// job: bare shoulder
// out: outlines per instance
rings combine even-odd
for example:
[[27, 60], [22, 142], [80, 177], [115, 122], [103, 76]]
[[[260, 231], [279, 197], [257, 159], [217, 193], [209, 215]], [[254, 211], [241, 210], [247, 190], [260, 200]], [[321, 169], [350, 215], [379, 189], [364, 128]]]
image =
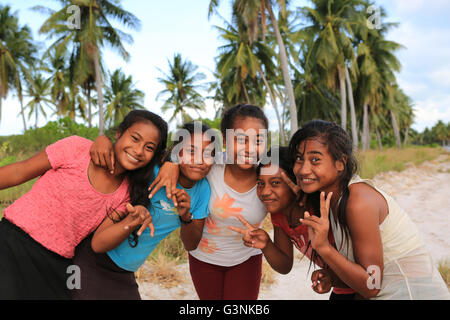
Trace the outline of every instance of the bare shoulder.
[[347, 206], [347, 215], [350, 219], [354, 216], [363, 217], [363, 216], [367, 218], [371, 216], [378, 219], [380, 212], [382, 212], [385, 201], [383, 196], [375, 189], [369, 185], [365, 183], [355, 183], [349, 186], [350, 195], [349, 196]]

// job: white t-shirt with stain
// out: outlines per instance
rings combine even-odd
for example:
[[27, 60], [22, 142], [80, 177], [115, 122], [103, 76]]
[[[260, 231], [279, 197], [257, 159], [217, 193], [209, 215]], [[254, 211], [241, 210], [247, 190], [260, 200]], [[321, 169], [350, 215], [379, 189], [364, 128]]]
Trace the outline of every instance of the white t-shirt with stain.
[[245, 246], [242, 239], [243, 235], [229, 229], [230, 226], [245, 228], [237, 217], [241, 216], [251, 224], [260, 226], [267, 213], [263, 203], [259, 200], [256, 190], [256, 185], [251, 189], [244, 193], [237, 192], [225, 183], [224, 176], [225, 164], [214, 164], [207, 178], [211, 188], [211, 195], [209, 203], [210, 214], [206, 219], [202, 238], [197, 248], [189, 253], [197, 259], [204, 262], [222, 266], [235, 266], [249, 259], [250, 257], [261, 253], [261, 250]]

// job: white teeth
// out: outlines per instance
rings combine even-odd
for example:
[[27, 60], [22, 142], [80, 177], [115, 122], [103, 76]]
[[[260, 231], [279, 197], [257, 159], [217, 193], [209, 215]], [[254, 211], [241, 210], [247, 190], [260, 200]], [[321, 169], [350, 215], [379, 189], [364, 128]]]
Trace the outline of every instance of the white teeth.
[[303, 178], [302, 181], [309, 182], [315, 181], [312, 179]]
[[140, 161], [129, 154], [125, 152], [126, 154], [129, 158], [130, 159], [134, 162], [138, 162]]

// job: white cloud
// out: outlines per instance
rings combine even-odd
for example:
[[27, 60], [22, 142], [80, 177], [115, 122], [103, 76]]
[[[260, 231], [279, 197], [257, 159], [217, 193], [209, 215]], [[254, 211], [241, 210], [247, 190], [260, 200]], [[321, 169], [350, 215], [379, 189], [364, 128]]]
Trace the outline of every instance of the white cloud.
[[446, 66], [448, 67], [442, 69], [433, 71], [430, 75], [430, 78], [436, 85], [446, 87], [450, 89], [450, 66]]
[[397, 13], [402, 15], [424, 13], [437, 12], [441, 12], [441, 10], [450, 8], [450, 4], [448, 0], [431, 0], [433, 1], [425, 0], [398, 0], [394, 2]]
[[425, 100], [421, 101], [416, 101], [414, 109], [415, 117], [415, 122], [413, 128], [419, 131], [421, 131], [427, 127], [431, 128], [439, 120], [446, 122], [444, 123], [450, 122], [450, 95], [443, 97], [431, 97]]

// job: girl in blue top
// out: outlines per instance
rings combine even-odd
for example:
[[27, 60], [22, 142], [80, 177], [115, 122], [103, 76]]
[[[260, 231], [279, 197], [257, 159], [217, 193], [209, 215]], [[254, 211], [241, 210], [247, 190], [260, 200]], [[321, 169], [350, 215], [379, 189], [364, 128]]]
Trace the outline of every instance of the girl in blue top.
[[[180, 175], [176, 189], [171, 199], [167, 198], [165, 190], [161, 190], [153, 196], [147, 209], [140, 205], [134, 207], [128, 204], [127, 208], [133, 219], [125, 221], [113, 216], [106, 218], [89, 240], [79, 246], [73, 262], [81, 268], [81, 288], [73, 291], [72, 298], [77, 299], [140, 299], [138, 288], [134, 274], [146, 260], [158, 243], [181, 225], [181, 239], [186, 249], [191, 250], [196, 248], [202, 236], [204, 221], [208, 214], [208, 206], [210, 194], [210, 186], [205, 178], [211, 168], [213, 160], [213, 148], [207, 126], [201, 125], [201, 131], [196, 129], [195, 123], [188, 123], [181, 128], [182, 135], [172, 149], [179, 150]], [[90, 152], [100, 158], [107, 154], [111, 142], [105, 136], [97, 139]], [[148, 218], [150, 212], [152, 223], [148, 228], [142, 229], [141, 224]], [[159, 167], [154, 170], [155, 177], [159, 171]], [[103, 150], [101, 154], [97, 150]]]

